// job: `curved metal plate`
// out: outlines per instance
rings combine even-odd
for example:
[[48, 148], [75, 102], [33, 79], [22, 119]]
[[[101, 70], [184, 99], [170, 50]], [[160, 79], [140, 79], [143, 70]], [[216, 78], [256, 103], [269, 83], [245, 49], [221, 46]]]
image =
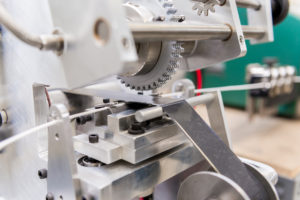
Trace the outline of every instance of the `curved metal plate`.
[[177, 200], [211, 200], [209, 199], [216, 200], [214, 199], [223, 200], [229, 199], [232, 200], [251, 200], [248, 196], [243, 190], [243, 189], [230, 179], [220, 174], [212, 172], [200, 172], [192, 175], [187, 178], [182, 184], [179, 190]]

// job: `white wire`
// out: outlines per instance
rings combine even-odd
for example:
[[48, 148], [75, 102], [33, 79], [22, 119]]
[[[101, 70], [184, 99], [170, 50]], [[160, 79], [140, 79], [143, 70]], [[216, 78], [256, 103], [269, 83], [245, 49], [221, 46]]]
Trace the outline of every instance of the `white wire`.
[[[263, 82], [263, 83], [246, 84], [242, 85], [225, 86], [223, 87], [207, 88], [199, 89], [195, 90], [195, 93], [206, 93], [218, 91], [224, 92], [229, 91], [236, 91], [247, 90], [262, 89], [266, 88], [267, 89], [271, 87], [270, 83]], [[1, 142], [0, 143], [0, 150], [1, 150], [13, 143], [32, 134], [36, 132], [54, 125], [58, 124], [62, 120], [55, 120], [35, 127], [24, 132], [15, 135]], [[76, 114], [70, 116], [70, 120], [91, 114], [105, 110], [107, 108], [100, 108], [98, 109], [94, 109], [83, 112]], [[173, 93], [163, 94], [162, 97], [168, 97], [179, 96], [183, 94], [182, 92], [177, 92]], [[295, 84], [296, 83], [300, 83], [300, 76], [296, 76], [294, 79]]]
[[[267, 89], [271, 87], [271, 84], [267, 82], [262, 82], [264, 83], [245, 84], [241, 85], [237, 85], [218, 87], [210, 88], [196, 89], [194, 92], [195, 94], [200, 93], [208, 93], [218, 91], [224, 92], [229, 91], [237, 91], [246, 90], [263, 89]], [[163, 97], [174, 97], [178, 96], [179, 97], [184, 93], [180, 92], [176, 92], [172, 93], [169, 93], [160, 95]]]
[[199, 89], [195, 90], [195, 93], [205, 93], [217, 91], [225, 92], [228, 91], [236, 91], [247, 90], [262, 89], [266, 88], [264, 89], [270, 88], [270, 83], [267, 83], [264, 82], [260, 83], [249, 84], [239, 85], [228, 86], [212, 88], [207, 88]]
[[[41, 125], [37, 126], [25, 131], [15, 135], [1, 142], [0, 143], [0, 151], [6, 147], [20, 140], [37, 132], [47, 128], [55, 125], [63, 121], [60, 119], [52, 121], [51, 121]], [[78, 117], [84, 116], [95, 113], [106, 109], [104, 108], [98, 108], [100, 109], [96, 109], [90, 110], [76, 114], [70, 116], [70, 120], [74, 119]]]
[[5, 140], [0, 143], [0, 150], [2, 150], [6, 147], [13, 143], [17, 142], [17, 141], [22, 139], [36, 132], [57, 124], [62, 121], [60, 120], [54, 120], [38, 126], [32, 128], [28, 130], [21, 133], [15, 135]]
[[76, 114], [74, 114], [70, 116], [70, 120], [80, 117], [96, 113], [107, 109], [108, 108], [100, 108], [98, 109], [93, 109], [83, 112]]

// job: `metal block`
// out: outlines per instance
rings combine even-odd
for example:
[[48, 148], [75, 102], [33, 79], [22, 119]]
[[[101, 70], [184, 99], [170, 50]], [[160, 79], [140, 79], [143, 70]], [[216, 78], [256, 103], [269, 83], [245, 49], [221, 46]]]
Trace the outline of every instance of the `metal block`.
[[249, 41], [253, 44], [257, 44], [269, 42], [273, 42], [274, 40], [273, 25], [272, 14], [271, 1], [269, 0], [257, 0], [260, 4], [260, 8], [257, 10], [250, 8], [247, 9], [248, 21], [248, 25], [255, 27], [265, 27], [265, 33], [263, 37], [259, 39], [252, 39]]
[[107, 141], [103, 140], [100, 139], [98, 143], [90, 143], [87, 134], [83, 134], [76, 136], [73, 138], [75, 151], [88, 156], [95, 159], [107, 164], [109, 164], [121, 159], [122, 151], [122, 150], [120, 146]]
[[143, 134], [138, 135], [134, 135], [127, 133], [129, 132], [124, 132], [119, 134], [115, 134], [113, 138], [112, 137], [113, 142], [114, 142], [123, 146], [124, 147], [133, 149], [137, 149], [143, 147], [143, 146], [147, 146], [160, 141], [171, 137], [179, 133], [180, 131], [177, 126], [172, 122], [173, 123], [162, 126], [161, 127], [152, 129]]
[[88, 0], [82, 1], [62, 0], [50, 0], [49, 3], [51, 10], [54, 24], [64, 36], [65, 41], [65, 49], [60, 58], [63, 64], [64, 72], [69, 87], [72, 88], [78, 87], [92, 83], [110, 75], [118, 74], [124, 70], [126, 71], [126, 63], [136, 61], [137, 57], [134, 42], [130, 31], [125, 20], [125, 14], [122, 8], [122, 0], [109, 1], [103, 0]]
[[137, 149], [132, 149], [124, 147], [123, 148], [122, 159], [127, 161], [133, 164], [136, 164], [140, 162], [148, 159], [173, 148], [178, 146], [188, 141], [187, 136], [186, 138], [184, 134], [179, 134], [177, 135], [172, 137], [150, 145]]
[[56, 119], [60, 119], [62, 121], [56, 125], [49, 127], [48, 136], [48, 169], [47, 186], [47, 190], [49, 195], [53, 196], [54, 199], [76, 199], [80, 195], [78, 186], [78, 182], [75, 178], [77, 173], [77, 169], [75, 161], [74, 151], [72, 141], [70, 138], [72, 135], [72, 129], [70, 123], [69, 114], [65, 106], [60, 104], [52, 106], [50, 112], [52, 117]]
[[78, 166], [79, 173], [79, 177], [81, 180], [83, 194], [87, 194], [99, 200], [132, 199], [139, 196], [139, 195], [152, 193], [155, 186], [182, 172], [200, 162], [204, 160], [203, 158], [191, 144], [187, 143], [171, 150], [162, 155], [151, 158], [141, 164], [134, 165], [124, 162], [119, 162], [109, 165], [102, 166], [98, 168], [90, 168]]
[[108, 116], [108, 130], [113, 133], [116, 134], [117, 134], [126, 130], [128, 130], [129, 126], [129, 125], [134, 118], [135, 111], [133, 110], [126, 110], [126, 111], [115, 114], [112, 114]]

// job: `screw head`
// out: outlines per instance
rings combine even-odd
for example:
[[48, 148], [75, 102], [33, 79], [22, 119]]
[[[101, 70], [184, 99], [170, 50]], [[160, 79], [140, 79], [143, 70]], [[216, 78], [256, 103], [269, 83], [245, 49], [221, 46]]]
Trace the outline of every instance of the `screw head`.
[[89, 142], [92, 143], [98, 143], [99, 142], [99, 138], [98, 134], [90, 134], [89, 137]]
[[47, 178], [47, 169], [41, 169], [39, 170], [38, 171], [38, 175], [40, 179], [44, 179]]
[[110, 99], [103, 99], [103, 103], [109, 103], [110, 101]]

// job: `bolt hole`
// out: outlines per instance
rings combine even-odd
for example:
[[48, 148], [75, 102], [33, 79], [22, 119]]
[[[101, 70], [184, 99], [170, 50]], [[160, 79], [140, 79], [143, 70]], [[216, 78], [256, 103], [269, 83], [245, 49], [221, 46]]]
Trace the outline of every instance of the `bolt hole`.
[[59, 138], [59, 133], [56, 133], [55, 136], [55, 140], [57, 140], [58, 142]]
[[122, 40], [122, 44], [125, 49], [128, 49], [130, 45], [130, 43], [128, 39], [124, 37]]
[[103, 19], [101, 18], [97, 20], [94, 26], [94, 36], [98, 42], [102, 45], [104, 45], [108, 42], [110, 35], [110, 29], [108, 23]]

